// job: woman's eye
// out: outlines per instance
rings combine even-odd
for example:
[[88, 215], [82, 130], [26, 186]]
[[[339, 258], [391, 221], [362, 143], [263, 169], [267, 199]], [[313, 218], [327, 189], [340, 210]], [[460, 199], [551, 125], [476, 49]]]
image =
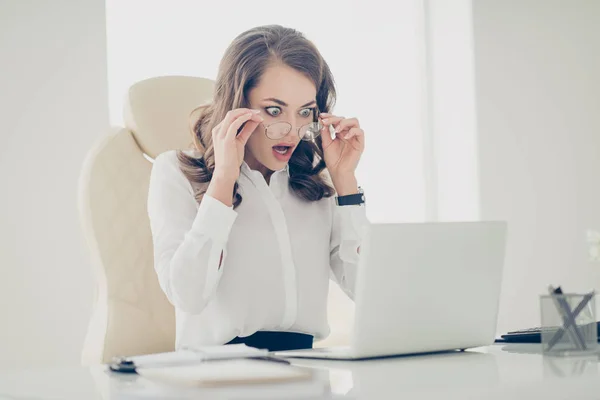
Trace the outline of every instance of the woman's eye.
[[311, 115], [312, 109], [308, 108], [310, 109], [304, 109], [300, 111], [300, 115], [303, 117], [309, 117]]
[[281, 113], [281, 109], [278, 107], [268, 107], [264, 110], [266, 110], [268, 114], [274, 117], [279, 116]]

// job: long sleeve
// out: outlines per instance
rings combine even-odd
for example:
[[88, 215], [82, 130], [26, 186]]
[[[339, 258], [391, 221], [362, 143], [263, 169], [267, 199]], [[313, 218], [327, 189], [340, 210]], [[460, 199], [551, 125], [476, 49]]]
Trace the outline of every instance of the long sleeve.
[[153, 239], [154, 251], [154, 264], [160, 285], [169, 300], [176, 308], [189, 313], [200, 313], [207, 304], [217, 287], [226, 258], [226, 246], [231, 229], [237, 216], [237, 212], [211, 197], [205, 195], [199, 206], [194, 198], [192, 186], [179, 169], [175, 152], [167, 152], [156, 158], [151, 174], [148, 198], [148, 212]]
[[333, 217], [330, 247], [330, 264], [332, 273], [335, 280], [349, 297], [354, 299], [354, 295], [358, 265], [360, 254], [360, 248], [368, 223], [365, 206], [338, 206], [332, 200], [333, 213]]

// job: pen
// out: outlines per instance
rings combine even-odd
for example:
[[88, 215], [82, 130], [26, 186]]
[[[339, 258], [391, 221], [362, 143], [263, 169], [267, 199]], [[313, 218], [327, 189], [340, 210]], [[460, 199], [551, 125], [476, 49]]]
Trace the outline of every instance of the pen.
[[[550, 295], [554, 303], [556, 308], [563, 320], [563, 329], [567, 331], [572, 341], [579, 350], [585, 350], [586, 346], [580, 331], [578, 330], [574, 316], [571, 311], [569, 304], [564, 300], [562, 289], [559, 287], [555, 289], [550, 284], [549, 289]], [[552, 345], [548, 344], [550, 350], [556, 343], [557, 340], [555, 340]]]
[[291, 363], [287, 360], [270, 356], [260, 356], [258, 357], [251, 357], [251, 359], [261, 360], [268, 361], [290, 365]]

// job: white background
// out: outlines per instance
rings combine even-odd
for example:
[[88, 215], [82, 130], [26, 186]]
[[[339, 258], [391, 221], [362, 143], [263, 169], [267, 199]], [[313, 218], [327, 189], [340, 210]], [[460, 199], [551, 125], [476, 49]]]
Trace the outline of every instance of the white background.
[[0, 367], [51, 364], [78, 363], [90, 313], [93, 290], [89, 258], [80, 233], [76, 204], [79, 171], [87, 150], [108, 128], [106, 52], [104, 2], [100, 0], [58, 0], [54, 1], [16, 0], [0, 0], [0, 196]]
[[600, 287], [600, 264], [588, 264], [585, 237], [586, 229], [600, 226], [600, 2], [593, 0], [563, 1], [559, 0], [474, 1], [475, 65], [478, 106], [478, 127], [482, 218], [507, 220], [511, 223], [499, 327], [500, 330], [517, 329], [539, 322], [539, 304], [537, 296], [545, 292], [548, 284], [561, 285], [568, 291], [581, 291]]

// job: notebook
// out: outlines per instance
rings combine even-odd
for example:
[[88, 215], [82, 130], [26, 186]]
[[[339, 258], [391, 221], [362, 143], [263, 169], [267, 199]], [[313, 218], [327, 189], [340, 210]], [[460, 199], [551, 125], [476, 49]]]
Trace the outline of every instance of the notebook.
[[248, 359], [236, 359], [234, 360], [223, 360], [187, 365], [164, 367], [138, 368], [137, 373], [146, 378], [165, 383], [187, 386], [211, 387], [233, 385], [241, 385], [253, 383], [276, 383], [309, 380], [313, 377], [311, 369], [288, 365], [290, 364]]

